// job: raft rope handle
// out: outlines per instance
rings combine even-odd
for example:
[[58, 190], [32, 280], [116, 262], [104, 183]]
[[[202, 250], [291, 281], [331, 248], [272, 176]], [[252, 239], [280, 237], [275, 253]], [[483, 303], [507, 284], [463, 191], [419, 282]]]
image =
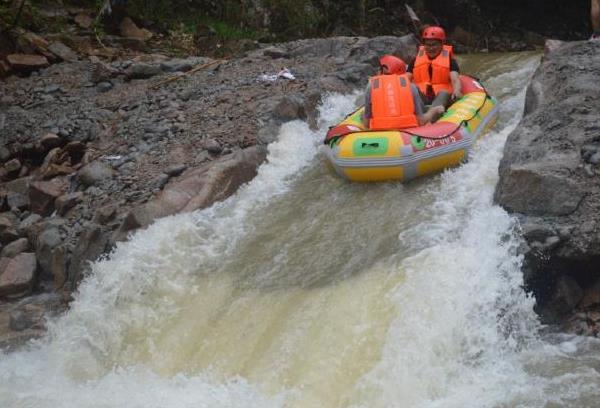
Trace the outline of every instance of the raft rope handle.
[[378, 142], [370, 143], [365, 143], [363, 142], [361, 146], [362, 148], [369, 147], [379, 147], [379, 143]]

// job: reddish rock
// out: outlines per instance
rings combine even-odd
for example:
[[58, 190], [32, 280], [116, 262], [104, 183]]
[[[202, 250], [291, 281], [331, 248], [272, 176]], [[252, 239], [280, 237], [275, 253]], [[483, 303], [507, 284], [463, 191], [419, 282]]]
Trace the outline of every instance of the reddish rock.
[[82, 201], [83, 196], [83, 192], [76, 192], [74, 193], [66, 194], [61, 196], [56, 199], [55, 203], [55, 207], [58, 214], [62, 216], [63, 215], [77, 204]]
[[266, 153], [264, 149], [256, 146], [238, 152], [214, 162], [207, 166], [203, 166], [187, 173], [177, 182], [167, 186], [156, 199], [129, 212], [119, 229], [116, 236], [117, 240], [125, 239], [128, 231], [149, 225], [156, 219], [181, 212], [189, 212], [210, 206], [215, 202], [226, 198], [242, 184], [251, 180], [255, 175], [259, 164], [264, 160]]
[[49, 179], [53, 178], [57, 176], [67, 175], [72, 173], [75, 171], [72, 167], [64, 165], [51, 164], [45, 168], [45, 169], [41, 174], [43, 179]]
[[152, 38], [153, 34], [149, 31], [145, 29], [140, 29], [129, 17], [125, 17], [122, 21], [120, 25], [120, 31], [122, 36], [128, 38], [132, 38], [140, 40], [146, 41]]
[[89, 29], [93, 24], [94, 20], [93, 19], [89, 14], [85, 13], [80, 13], [75, 16], [74, 20], [76, 24], [80, 27], [85, 29]]
[[83, 143], [78, 141], [74, 141], [68, 143], [63, 149], [68, 153], [71, 158], [71, 162], [72, 164], [80, 162], [84, 154], [87, 146]]
[[600, 279], [591, 287], [585, 290], [583, 299], [581, 301], [578, 306], [579, 308], [584, 310], [593, 308], [594, 307], [600, 307]]
[[20, 50], [25, 53], [30, 54], [40, 53], [44, 54], [48, 52], [48, 48], [49, 44], [47, 40], [32, 32], [26, 32], [17, 38], [17, 44]]
[[7, 56], [7, 60], [13, 69], [19, 71], [29, 71], [38, 69], [46, 67], [49, 65], [48, 59], [46, 57], [38, 55], [20, 54], [11, 54]]
[[67, 187], [65, 181], [58, 178], [56, 178], [49, 181], [39, 181], [31, 183], [29, 194], [31, 211], [38, 214], [46, 216], [50, 215], [54, 210], [54, 204], [56, 199], [63, 194]]
[[93, 222], [102, 225], [111, 220], [115, 216], [116, 212], [116, 207], [109, 204], [97, 209], [95, 213], [93, 218]]
[[13, 223], [11, 219], [5, 216], [1, 215], [0, 216], [0, 232], [13, 227]]
[[20, 296], [26, 294], [31, 291], [35, 277], [37, 265], [35, 254], [31, 253], [22, 253], [10, 260], [0, 275], [0, 296]]

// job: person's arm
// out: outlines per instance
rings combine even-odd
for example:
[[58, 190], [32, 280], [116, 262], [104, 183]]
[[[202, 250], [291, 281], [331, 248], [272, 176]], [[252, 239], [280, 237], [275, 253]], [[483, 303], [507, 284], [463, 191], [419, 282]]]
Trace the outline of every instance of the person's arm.
[[461, 83], [460, 80], [459, 73], [455, 71], [451, 71], [450, 73], [450, 77], [453, 90], [452, 94], [455, 99], [459, 99], [463, 96]]
[[455, 99], [459, 99], [463, 96], [461, 84], [459, 74], [459, 68], [458, 64], [454, 58], [451, 58], [450, 63], [450, 77], [453, 90], [452, 95]]
[[413, 77], [412, 72], [414, 68], [414, 64], [415, 60], [414, 58], [408, 65], [406, 69], [406, 74], [409, 80], [412, 81]]
[[368, 129], [370, 121], [370, 120], [372, 116], [371, 97], [371, 88], [370, 81], [366, 88], [365, 95], [365, 101], [363, 117], [363, 125], [367, 127]]

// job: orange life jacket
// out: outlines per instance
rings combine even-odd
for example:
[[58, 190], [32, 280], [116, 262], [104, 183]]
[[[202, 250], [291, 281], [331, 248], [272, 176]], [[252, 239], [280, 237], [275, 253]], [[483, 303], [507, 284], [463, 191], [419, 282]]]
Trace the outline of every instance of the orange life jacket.
[[407, 75], [381, 75], [370, 78], [371, 106], [372, 117], [370, 118], [369, 125], [369, 129], [399, 129], [418, 126], [418, 122], [415, 112], [413, 97], [410, 86], [411, 82]]
[[[423, 94], [428, 95], [427, 88], [431, 86], [436, 96], [440, 91], [445, 90], [451, 93], [453, 89], [451, 84], [450, 75], [450, 60], [452, 56], [452, 46], [444, 45], [442, 50], [438, 56], [431, 61], [425, 51], [424, 46], [420, 46], [414, 63], [413, 72], [413, 80]], [[432, 70], [432, 74], [430, 79], [429, 68], [431, 64]]]

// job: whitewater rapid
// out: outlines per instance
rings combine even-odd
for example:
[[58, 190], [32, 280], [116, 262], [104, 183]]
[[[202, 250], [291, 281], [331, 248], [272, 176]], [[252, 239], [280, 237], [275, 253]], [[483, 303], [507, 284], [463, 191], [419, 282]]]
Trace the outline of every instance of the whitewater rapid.
[[0, 407], [383, 407], [595, 407], [600, 394], [600, 343], [594, 339], [563, 335], [543, 336], [533, 308], [535, 300], [523, 292], [518, 230], [515, 220], [491, 202], [505, 139], [521, 118], [525, 85], [539, 61], [537, 55], [513, 54], [479, 60], [476, 68], [490, 92], [501, 100], [499, 125], [478, 144], [469, 163], [434, 177], [409, 183], [349, 184], [328, 171], [319, 149], [325, 130], [355, 107], [356, 95], [330, 95], [320, 108], [320, 130], [314, 131], [300, 121], [284, 124], [256, 178], [227, 200], [199, 212], [162, 219], [118, 246], [109, 258], [94, 264], [92, 274], [82, 283], [68, 314], [48, 323], [48, 335], [18, 352], [0, 355]]

